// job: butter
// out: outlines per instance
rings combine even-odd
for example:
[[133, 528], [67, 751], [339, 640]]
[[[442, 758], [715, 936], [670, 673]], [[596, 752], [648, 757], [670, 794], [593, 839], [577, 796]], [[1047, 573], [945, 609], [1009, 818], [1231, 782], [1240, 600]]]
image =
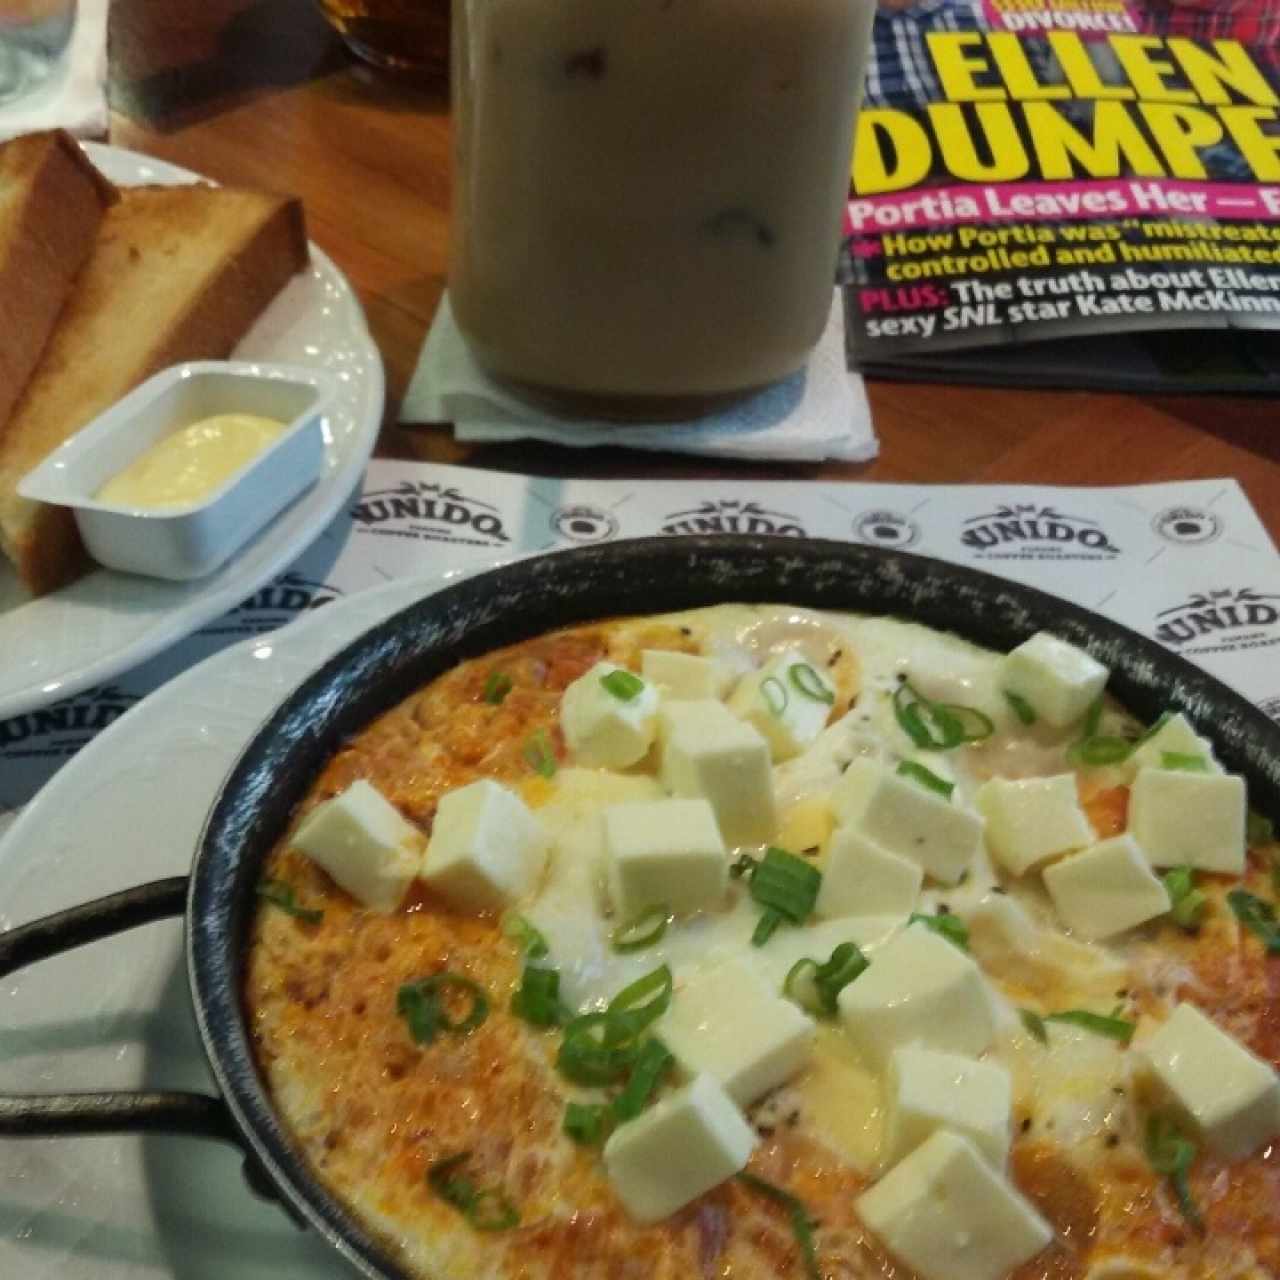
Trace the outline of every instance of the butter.
[[286, 424], [273, 419], [242, 413], [226, 413], [202, 419], [157, 442], [101, 487], [95, 497], [101, 502], [147, 509], [175, 508], [199, 502], [282, 435]]

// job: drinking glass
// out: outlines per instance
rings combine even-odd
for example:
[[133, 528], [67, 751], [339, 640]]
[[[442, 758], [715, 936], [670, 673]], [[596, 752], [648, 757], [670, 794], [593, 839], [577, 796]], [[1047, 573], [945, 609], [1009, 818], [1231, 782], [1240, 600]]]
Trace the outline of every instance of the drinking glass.
[[381, 69], [421, 76], [447, 74], [450, 23], [449, 0], [317, 0], [323, 15], [352, 51], [364, 60]]
[[854, 127], [874, 9], [874, 0], [453, 0], [454, 197], [449, 288], [457, 324], [483, 367], [532, 397], [571, 410], [617, 418], [676, 417], [710, 408], [788, 375], [801, 367], [829, 318]]
[[31, 92], [47, 79], [62, 57], [69, 42], [76, 14], [76, 0], [0, 0], [0, 106]]

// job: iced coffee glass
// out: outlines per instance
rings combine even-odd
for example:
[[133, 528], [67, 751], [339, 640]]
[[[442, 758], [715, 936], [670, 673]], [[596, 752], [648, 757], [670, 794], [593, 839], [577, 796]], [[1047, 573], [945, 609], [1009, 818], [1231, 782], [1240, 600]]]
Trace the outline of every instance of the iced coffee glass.
[[561, 407], [620, 417], [676, 416], [761, 387], [798, 370], [819, 337], [829, 312], [854, 125], [874, 7], [873, 0], [453, 0], [454, 198], [450, 290], [456, 320], [478, 360], [493, 374]]

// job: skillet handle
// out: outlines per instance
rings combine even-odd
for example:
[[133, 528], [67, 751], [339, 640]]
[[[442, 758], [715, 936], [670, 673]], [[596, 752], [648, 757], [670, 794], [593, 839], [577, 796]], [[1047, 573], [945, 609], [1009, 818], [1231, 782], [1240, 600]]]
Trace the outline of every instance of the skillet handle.
[[[172, 1132], [238, 1142], [229, 1112], [220, 1098], [191, 1093], [154, 1091], [150, 1092], [97, 1092], [39, 1095], [0, 1095], [0, 1137], [28, 1138], [127, 1132]], [[134, 887], [54, 914], [0, 934], [0, 978], [40, 960], [138, 926], [184, 913], [187, 890], [187, 877], [174, 877]]]

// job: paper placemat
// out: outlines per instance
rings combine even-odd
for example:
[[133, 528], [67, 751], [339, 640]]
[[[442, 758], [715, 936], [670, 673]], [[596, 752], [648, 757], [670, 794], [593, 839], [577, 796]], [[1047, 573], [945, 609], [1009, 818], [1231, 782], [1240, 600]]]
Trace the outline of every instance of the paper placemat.
[[289, 570], [226, 615], [162, 655], [118, 680], [30, 714], [0, 722], [0, 818], [24, 804], [61, 764], [154, 688], [203, 658], [238, 641], [270, 632], [298, 615], [375, 584], [442, 568], [471, 566], [621, 538], [727, 533], [825, 537], [922, 553], [1037, 586], [1117, 620], [1201, 665], [1280, 720], [1280, 556], [1237, 482], [1225, 479], [1094, 489], [1041, 486], [929, 486], [800, 482], [555, 480], [422, 463], [374, 460], [359, 498]]

